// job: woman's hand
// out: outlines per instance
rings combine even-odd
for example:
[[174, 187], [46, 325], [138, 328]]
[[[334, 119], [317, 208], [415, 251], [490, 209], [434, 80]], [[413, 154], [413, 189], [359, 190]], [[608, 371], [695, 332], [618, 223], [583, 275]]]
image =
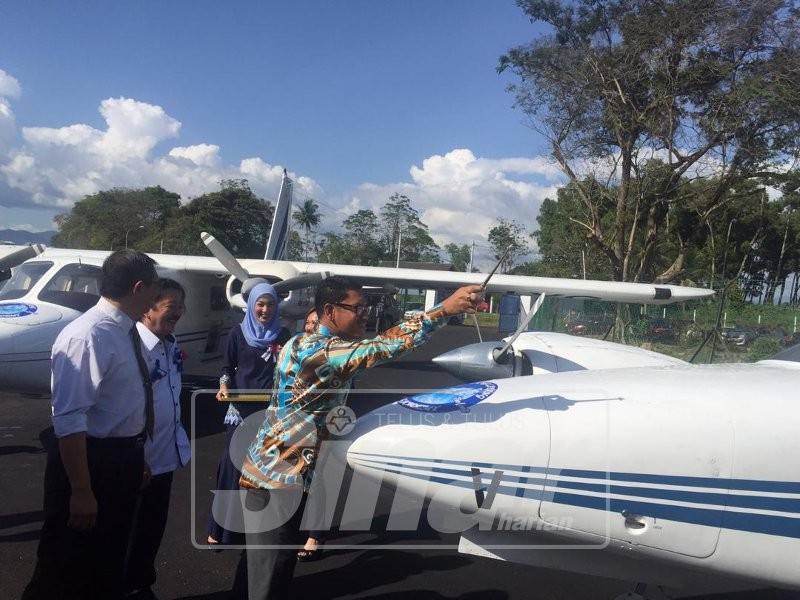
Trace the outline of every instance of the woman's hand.
[[219, 401], [224, 401], [228, 399], [228, 386], [224, 384], [221, 384], [218, 392], [216, 395], [216, 399]]

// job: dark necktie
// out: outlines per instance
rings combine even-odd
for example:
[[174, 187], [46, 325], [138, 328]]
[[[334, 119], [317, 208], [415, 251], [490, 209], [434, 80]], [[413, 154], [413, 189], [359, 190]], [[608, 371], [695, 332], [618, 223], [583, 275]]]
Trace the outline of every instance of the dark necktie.
[[152, 439], [154, 427], [154, 401], [152, 384], [146, 363], [141, 348], [141, 339], [135, 323], [130, 332], [131, 339], [134, 347], [134, 351], [141, 376], [145, 395], [145, 427], [148, 437]]

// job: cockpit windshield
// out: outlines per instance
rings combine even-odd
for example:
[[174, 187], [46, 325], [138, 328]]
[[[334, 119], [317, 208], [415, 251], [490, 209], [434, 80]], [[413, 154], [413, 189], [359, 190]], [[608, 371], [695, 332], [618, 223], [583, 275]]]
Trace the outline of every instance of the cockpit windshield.
[[65, 266], [57, 272], [45, 286], [39, 294], [39, 300], [56, 304], [79, 311], [84, 312], [96, 304], [100, 296], [100, 290], [101, 268], [93, 265], [74, 263]]
[[4, 284], [0, 284], [0, 300], [9, 300], [18, 299], [26, 295], [31, 289], [53, 265], [53, 262], [40, 261], [23, 263], [14, 269], [11, 278], [7, 280]]

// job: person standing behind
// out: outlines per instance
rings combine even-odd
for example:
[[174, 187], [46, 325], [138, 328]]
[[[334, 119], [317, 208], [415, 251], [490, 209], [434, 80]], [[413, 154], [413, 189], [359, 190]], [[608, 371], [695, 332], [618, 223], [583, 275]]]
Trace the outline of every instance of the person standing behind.
[[183, 357], [173, 335], [177, 323], [185, 311], [185, 292], [180, 283], [171, 279], [160, 279], [160, 290], [152, 307], [137, 325], [142, 342], [142, 348], [153, 385], [154, 397], [154, 435], [145, 444], [145, 463], [150, 475], [149, 481], [144, 482], [133, 526], [126, 570], [126, 598], [140, 600], [157, 598], [150, 589], [156, 580], [155, 560], [166, 526], [174, 470], [188, 463], [191, 453], [188, 437], [180, 421], [181, 411], [180, 401], [182, 378]]
[[154, 420], [152, 388], [143, 358], [136, 323], [153, 302], [157, 289], [155, 262], [145, 254], [131, 250], [121, 250], [110, 255], [102, 265], [101, 297], [97, 304], [64, 328], [56, 339], [52, 349], [52, 418], [57, 445], [50, 449], [44, 480], [44, 517], [34, 573], [23, 595], [23, 600], [116, 600], [122, 597], [124, 561], [137, 493], [144, 476], [144, 437], [152, 436]]
[[[303, 548], [297, 552], [297, 557], [299, 561], [306, 562], [314, 561], [320, 558], [322, 553], [321, 544], [327, 533], [326, 531], [319, 531], [311, 530]], [[313, 308], [307, 312], [304, 323], [303, 334], [312, 334], [316, 332], [319, 322], [316, 308]]]
[[[272, 388], [275, 363], [280, 348], [291, 336], [290, 332], [280, 324], [277, 293], [271, 285], [264, 283], [255, 286], [248, 295], [246, 312], [240, 327], [233, 327], [228, 337], [225, 359], [217, 400], [222, 401], [228, 398], [229, 389], [267, 390]], [[239, 490], [240, 465], [234, 465], [230, 457], [230, 444], [236, 430], [247, 417], [265, 408], [266, 404], [251, 402], [231, 402], [224, 420], [226, 431], [225, 446], [218, 466], [216, 490]], [[236, 545], [244, 542], [243, 535], [232, 532], [216, 521], [212, 510], [209, 518], [207, 543], [212, 544]], [[237, 522], [237, 517], [230, 511], [241, 511], [239, 504], [235, 506], [225, 506], [223, 521]]]

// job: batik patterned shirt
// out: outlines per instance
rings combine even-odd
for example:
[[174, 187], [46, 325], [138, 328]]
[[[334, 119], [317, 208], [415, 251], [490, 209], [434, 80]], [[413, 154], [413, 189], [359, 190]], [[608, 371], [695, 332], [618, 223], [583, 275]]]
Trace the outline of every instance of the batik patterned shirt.
[[311, 476], [310, 465], [319, 442], [328, 436], [325, 419], [330, 410], [345, 403], [352, 379], [359, 371], [379, 365], [425, 343], [433, 332], [446, 323], [444, 311], [438, 306], [426, 313], [421, 313], [373, 338], [354, 341], [338, 337], [321, 325], [317, 333], [297, 335], [284, 346], [278, 357], [272, 394], [263, 424], [245, 457], [240, 484], [244, 488], [274, 489], [303, 484], [308, 489]]

